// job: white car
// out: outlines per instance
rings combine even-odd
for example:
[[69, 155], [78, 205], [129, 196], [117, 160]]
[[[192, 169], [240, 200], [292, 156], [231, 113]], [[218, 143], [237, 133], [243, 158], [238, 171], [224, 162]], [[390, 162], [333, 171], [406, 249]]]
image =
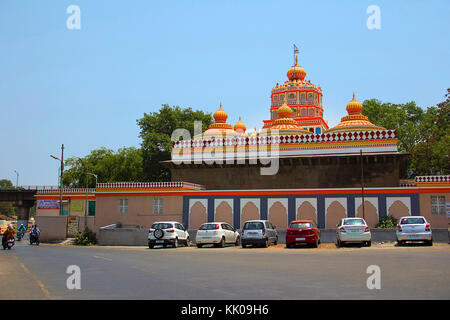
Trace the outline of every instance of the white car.
[[148, 231], [148, 243], [150, 250], [156, 245], [164, 245], [162, 246], [172, 245], [175, 249], [182, 242], [186, 247], [190, 246], [190, 240], [188, 231], [184, 227], [181, 223], [174, 221], [164, 221], [160, 222], [155, 222]]
[[206, 244], [213, 244], [219, 247], [223, 247], [227, 244], [233, 244], [239, 247], [240, 243], [240, 235], [232, 226], [225, 222], [214, 222], [210, 223], [205, 223], [201, 225], [197, 232], [196, 239], [196, 243], [199, 248]]
[[427, 244], [431, 246], [433, 242], [432, 241], [432, 232], [430, 224], [423, 216], [406, 216], [400, 218], [397, 227], [396, 234], [397, 238], [397, 242], [400, 246], [407, 241], [423, 241]]
[[368, 246], [371, 246], [371, 234], [370, 229], [367, 224], [363, 218], [343, 218], [337, 226], [337, 246], [340, 247], [349, 242], [360, 242], [364, 243]]

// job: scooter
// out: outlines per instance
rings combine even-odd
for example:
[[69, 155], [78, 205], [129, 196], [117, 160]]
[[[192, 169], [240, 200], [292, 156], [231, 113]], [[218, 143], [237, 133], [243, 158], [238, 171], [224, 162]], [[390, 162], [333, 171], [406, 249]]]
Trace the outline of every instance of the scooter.
[[30, 244], [31, 246], [34, 242], [37, 245], [39, 245], [39, 235], [35, 233], [30, 233], [29, 242], [30, 240]]
[[14, 246], [15, 240], [14, 238], [9, 238], [3, 245], [4, 250], [8, 249], [9, 250]]

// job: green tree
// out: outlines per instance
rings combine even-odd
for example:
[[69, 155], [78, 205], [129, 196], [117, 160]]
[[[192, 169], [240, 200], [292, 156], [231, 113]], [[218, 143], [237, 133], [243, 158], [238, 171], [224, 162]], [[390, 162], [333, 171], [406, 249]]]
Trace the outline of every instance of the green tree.
[[445, 96], [446, 100], [438, 104], [437, 107], [430, 107], [425, 111], [413, 102], [402, 104], [383, 103], [376, 99], [365, 100], [363, 103], [363, 114], [367, 116], [371, 122], [389, 129], [396, 130], [399, 141], [399, 151], [411, 153], [411, 157], [409, 170], [409, 176], [433, 174], [447, 174], [450, 172], [449, 168], [450, 124], [450, 88]]
[[362, 113], [367, 116], [371, 122], [387, 129], [396, 130], [399, 141], [399, 151], [404, 152], [410, 152], [412, 147], [423, 139], [421, 133], [420, 126], [425, 114], [424, 110], [418, 106], [413, 101], [403, 104], [382, 103], [382, 102], [376, 99], [371, 99], [363, 101], [363, 109]]
[[[0, 202], [0, 214], [8, 216], [12, 216], [15, 212], [15, 208], [12, 202]], [[7, 190], [14, 189], [13, 183], [8, 179], [0, 179], [0, 190]]]
[[12, 180], [6, 179], [0, 179], [0, 190], [10, 189], [14, 189], [13, 184], [11, 181]]
[[450, 89], [448, 89], [445, 96], [446, 100], [440, 103], [435, 107], [429, 107], [426, 112], [423, 120], [421, 124], [420, 129], [423, 135], [423, 140], [418, 143], [411, 148], [412, 159], [411, 164], [412, 171], [417, 175], [450, 174]]
[[171, 135], [175, 129], [187, 129], [190, 133], [192, 138], [194, 134], [194, 121], [202, 121], [202, 131], [206, 130], [212, 122], [211, 114], [200, 111], [194, 111], [190, 108], [183, 109], [178, 106], [171, 107], [165, 103], [158, 112], [144, 113], [144, 117], [137, 120], [140, 130], [141, 146], [143, 154], [143, 163], [144, 173], [147, 181], [170, 181], [170, 171], [160, 164], [161, 161], [169, 160], [171, 157], [172, 144]]
[[95, 174], [98, 178], [98, 183], [105, 182], [119, 182], [142, 181], [144, 177], [143, 170], [143, 165], [142, 150], [133, 147], [122, 148], [115, 152], [113, 150], [102, 148], [91, 151], [91, 153], [83, 158], [79, 158], [75, 157], [69, 158], [65, 161], [65, 166], [71, 168], [64, 172], [63, 181], [65, 187], [75, 187], [82, 188], [86, 187], [86, 179], [88, 179], [88, 187], [95, 187], [96, 178], [86, 173]]

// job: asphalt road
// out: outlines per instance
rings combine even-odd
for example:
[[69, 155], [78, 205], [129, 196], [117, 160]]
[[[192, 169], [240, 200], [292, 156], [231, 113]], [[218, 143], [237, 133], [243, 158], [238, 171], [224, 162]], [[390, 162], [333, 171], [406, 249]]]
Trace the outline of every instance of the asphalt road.
[[[432, 247], [417, 246], [397, 247], [392, 244], [379, 245], [373, 244], [371, 248], [363, 247], [336, 248], [330, 245], [315, 249], [307, 248], [287, 249], [280, 245], [267, 248], [249, 248], [245, 249], [232, 247], [220, 248], [163, 248], [151, 250], [145, 247], [84, 247], [49, 245], [31, 246], [22, 240], [10, 251], [0, 250], [0, 283], [11, 290], [0, 290], [0, 299], [182, 299], [207, 300], [212, 299], [227, 300], [256, 299], [450, 299], [450, 244], [436, 244]], [[65, 272], [70, 265], [79, 266], [81, 274], [81, 289], [67, 289], [66, 282], [70, 275]], [[367, 268], [371, 265], [379, 266], [381, 274], [381, 289], [368, 289], [366, 283], [368, 277]]]

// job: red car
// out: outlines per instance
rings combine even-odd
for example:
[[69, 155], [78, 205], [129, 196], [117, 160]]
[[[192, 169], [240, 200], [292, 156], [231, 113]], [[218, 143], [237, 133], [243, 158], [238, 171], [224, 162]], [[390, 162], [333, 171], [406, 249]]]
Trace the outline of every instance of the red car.
[[314, 222], [310, 220], [297, 220], [291, 222], [288, 229], [286, 231], [286, 247], [289, 248], [295, 247], [297, 244], [302, 243], [313, 245], [316, 249], [320, 243], [320, 233], [319, 229], [315, 226]]

